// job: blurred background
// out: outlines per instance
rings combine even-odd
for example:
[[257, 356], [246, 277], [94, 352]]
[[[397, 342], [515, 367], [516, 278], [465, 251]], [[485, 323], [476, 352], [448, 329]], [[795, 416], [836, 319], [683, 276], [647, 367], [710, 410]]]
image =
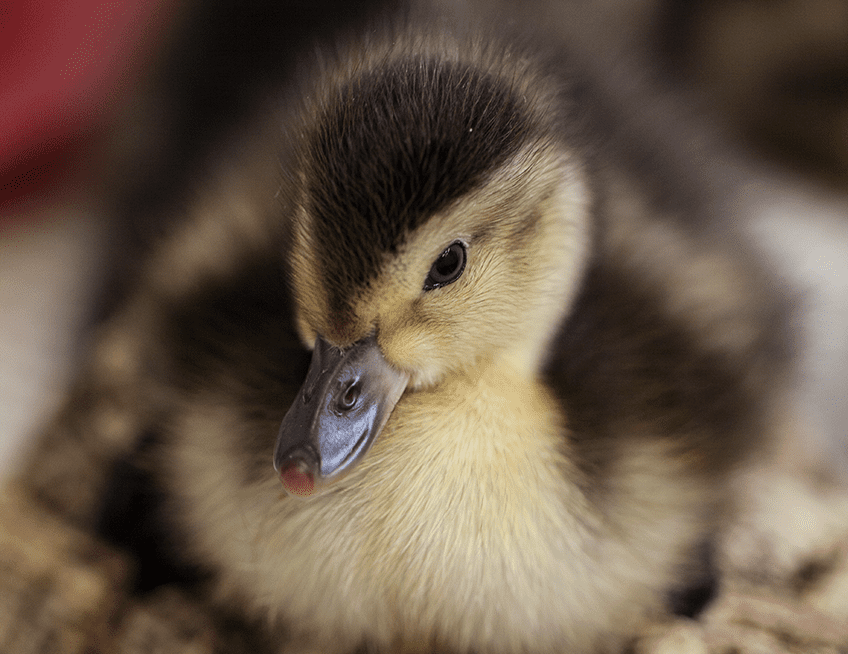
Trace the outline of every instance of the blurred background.
[[[0, 4], [0, 266], [0, 474], [8, 472], [25, 449], [28, 437], [54, 408], [92, 329], [124, 292], [140, 258], [179, 211], [196, 173], [240, 122], [297, 72], [301, 54], [339, 30], [353, 28], [371, 13], [400, 4], [392, 0], [296, 0], [243, 3], [236, 0], [170, 1], [29, 0]], [[706, 170], [732, 170], [736, 183], [727, 188], [743, 220], [791, 287], [803, 297], [802, 362], [797, 394], [811, 426], [809, 446], [798, 451], [814, 465], [824, 464], [831, 476], [848, 475], [848, 401], [848, 92], [848, 0], [530, 0], [519, 5], [502, 0], [432, 0], [447, 13], [498, 16], [508, 21], [530, 21], [575, 40], [599, 59], [642, 71], [665, 91], [676, 95], [720, 145], [721, 156], [703, 163]]]

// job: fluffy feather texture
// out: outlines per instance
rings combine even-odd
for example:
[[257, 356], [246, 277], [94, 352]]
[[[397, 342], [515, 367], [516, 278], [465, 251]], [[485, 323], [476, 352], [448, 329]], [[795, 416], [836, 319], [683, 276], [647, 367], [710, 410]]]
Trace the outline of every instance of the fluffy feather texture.
[[[604, 96], [561, 52], [540, 54], [522, 45], [400, 27], [350, 46], [318, 68], [302, 112], [283, 116], [289, 135], [277, 134], [279, 119], [258, 122], [203, 185], [185, 223], [161, 244], [137, 290], [104, 328], [89, 366], [41, 447], [91, 463], [130, 457], [162, 492], [170, 538], [183, 559], [211, 571], [215, 596], [286, 627], [280, 648], [346, 652], [364, 645], [385, 650], [497, 653], [615, 651], [648, 615], [662, 610], [666, 592], [697, 576], [693, 555], [718, 524], [726, 507], [725, 477], [769, 432], [788, 357], [785, 306], [731, 228], [680, 174], [679, 189], [662, 167], [667, 155], [617, 122]], [[387, 361], [410, 374], [410, 385], [370, 452], [352, 472], [305, 501], [285, 496], [270, 463], [277, 429], [302, 380], [316, 334], [344, 348], [373, 332]], [[56, 468], [32, 467], [26, 480], [39, 498], [89, 522], [106, 483], [102, 474], [69, 476]], [[468, 264], [457, 282], [427, 293], [421, 287], [433, 261], [455, 239], [467, 244]]]

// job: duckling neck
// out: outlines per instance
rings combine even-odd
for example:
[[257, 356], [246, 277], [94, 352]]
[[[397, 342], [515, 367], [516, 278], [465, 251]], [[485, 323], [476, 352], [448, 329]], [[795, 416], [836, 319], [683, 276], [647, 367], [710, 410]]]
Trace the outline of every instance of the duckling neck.
[[508, 355], [481, 364], [469, 371], [454, 375], [436, 387], [409, 394], [398, 406], [387, 431], [381, 438], [382, 447], [399, 449], [399, 453], [414, 454], [432, 465], [421, 474], [441, 477], [445, 487], [475, 485], [485, 481], [487, 497], [492, 498], [491, 492], [505, 495], [494, 499], [505, 501], [516, 493], [511, 484], [527, 488], [529, 480], [540, 480], [549, 475], [555, 478], [554, 488], [561, 489], [563, 473], [571, 473], [565, 454], [564, 423], [558, 404], [541, 383], [527, 376], [521, 360]]
[[[410, 519], [417, 510], [423, 515], [443, 515], [439, 527], [446, 527], [448, 522], [463, 531], [482, 547], [487, 547], [492, 525], [499, 525], [498, 532], [518, 534], [526, 530], [527, 507], [539, 503], [539, 497], [554, 500], [562, 507], [585, 503], [576, 484], [563, 484], [563, 479], [577, 479], [578, 472], [570, 463], [566, 454], [565, 426], [558, 404], [541, 383], [529, 378], [514, 365], [510, 357], [502, 357], [451, 377], [437, 387], [408, 394], [396, 408], [395, 414], [369, 457], [369, 478], [380, 481], [370, 489], [375, 495], [392, 497], [399, 511], [406, 498], [428, 498], [445, 509], [430, 514], [411, 504], [408, 508]], [[492, 521], [493, 514], [501, 516], [499, 521]], [[567, 520], [563, 513], [558, 519]]]
[[[364, 464], [363, 491], [371, 514], [384, 516], [380, 525], [372, 524], [361, 534], [370, 540], [363, 552], [381, 552], [378, 567], [397, 582], [398, 601], [410, 610], [404, 621], [415, 620], [415, 611], [444, 613], [434, 621], [461, 635], [462, 646], [495, 642], [505, 634], [528, 636], [525, 618], [537, 624], [528, 628], [531, 634], [560, 633], [562, 581], [578, 575], [579, 561], [568, 559], [569, 539], [590, 529], [580, 523], [589, 512], [577, 484], [562, 482], [578, 475], [565, 457], [562, 418], [555, 402], [543, 386], [527, 378], [503, 358], [454, 377], [437, 387], [406, 395]], [[454, 614], [457, 606], [462, 606], [465, 620]], [[516, 624], [502, 625], [501, 620], [516, 620]], [[464, 633], [470, 623], [477, 633]]]

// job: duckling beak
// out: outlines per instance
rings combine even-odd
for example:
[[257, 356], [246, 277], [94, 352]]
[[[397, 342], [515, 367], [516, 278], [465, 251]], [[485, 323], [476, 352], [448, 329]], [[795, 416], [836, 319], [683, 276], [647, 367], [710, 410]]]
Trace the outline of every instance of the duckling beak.
[[290, 494], [304, 496], [312, 494], [316, 485], [329, 480], [354, 467], [375, 441], [407, 385], [410, 376], [394, 368], [385, 360], [373, 335], [356, 343], [346, 350], [339, 350], [318, 335], [306, 379], [281, 425], [274, 453], [274, 466], [280, 475], [284, 486]]

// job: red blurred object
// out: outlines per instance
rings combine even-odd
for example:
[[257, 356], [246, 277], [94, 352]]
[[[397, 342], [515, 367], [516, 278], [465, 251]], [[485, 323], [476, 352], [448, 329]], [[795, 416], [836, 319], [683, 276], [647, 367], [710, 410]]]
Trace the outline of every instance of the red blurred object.
[[11, 220], [10, 210], [43, 192], [68, 174], [92, 140], [133, 79], [137, 78], [167, 24], [164, 0], [14, 0], [0, 3], [0, 162], [0, 220]]

